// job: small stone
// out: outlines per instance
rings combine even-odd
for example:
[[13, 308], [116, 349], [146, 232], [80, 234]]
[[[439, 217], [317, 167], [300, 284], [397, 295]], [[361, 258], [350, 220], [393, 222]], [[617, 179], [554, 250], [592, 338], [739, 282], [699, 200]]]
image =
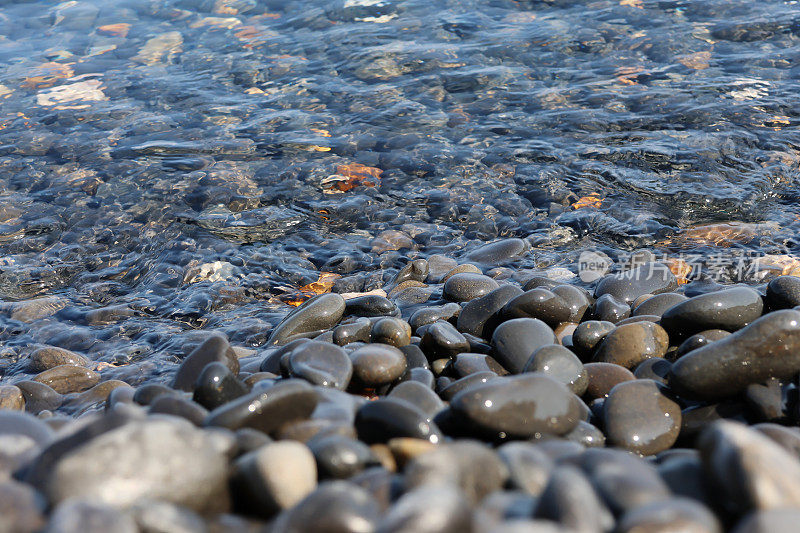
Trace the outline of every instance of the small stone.
[[469, 301], [463, 308], [458, 316], [457, 327], [459, 331], [487, 339], [497, 326], [493, 322], [493, 316], [505, 306], [510, 300], [524, 293], [516, 285], [504, 285], [483, 296]]
[[633, 533], [643, 531], [663, 532], [672, 531], [690, 531], [694, 533], [722, 533], [723, 529], [719, 521], [709, 508], [691, 499], [685, 498], [671, 498], [667, 500], [655, 502], [641, 506], [627, 512], [620, 520], [616, 530], [622, 533]]
[[235, 376], [239, 371], [238, 357], [224, 336], [215, 334], [204, 341], [185, 358], [177, 370], [172, 383], [172, 387], [177, 390], [192, 392], [200, 375], [209, 363], [218, 362], [225, 364]]
[[412, 405], [404, 401], [387, 398], [368, 402], [358, 409], [355, 419], [355, 426], [360, 440], [369, 444], [378, 443], [384, 443], [394, 438], [405, 437], [427, 440], [433, 443], [440, 443], [443, 436], [436, 424], [429, 420], [427, 415]]
[[667, 396], [664, 386], [652, 380], [640, 379], [620, 383], [611, 390], [604, 405], [606, 436], [612, 445], [644, 455], [653, 455], [671, 447], [677, 439], [681, 426], [681, 407]]
[[220, 362], [211, 362], [204, 368], [195, 385], [192, 399], [204, 408], [212, 410], [248, 393], [247, 387], [237, 379], [226, 365]]
[[445, 407], [441, 399], [428, 387], [416, 381], [405, 381], [394, 387], [388, 396], [390, 398], [406, 401], [414, 406], [431, 418]]
[[551, 328], [541, 320], [528, 318], [520, 318], [506, 321], [496, 328], [492, 337], [493, 355], [498, 362], [511, 373], [517, 374], [522, 372], [530, 357], [539, 348], [547, 344], [553, 344], [557, 341]]
[[800, 277], [792, 276], [779, 276], [770, 281], [767, 287], [765, 299], [767, 305], [770, 310], [789, 309], [800, 305]]
[[687, 296], [677, 293], [670, 292], [657, 295], [652, 295], [643, 302], [633, 306], [632, 316], [651, 315], [661, 316], [665, 311], [678, 304], [688, 300]]
[[526, 318], [540, 319], [551, 327], [555, 327], [562, 322], [568, 321], [572, 314], [572, 310], [567, 302], [556, 294], [545, 288], [535, 288], [512, 299], [502, 308], [501, 314], [505, 319]]
[[221, 434], [214, 434], [200, 430], [188, 423], [175, 420], [152, 419], [132, 422], [106, 432], [71, 450], [59, 460], [47, 474], [45, 490], [50, 500], [56, 503], [72, 498], [85, 498], [98, 503], [119, 507], [128, 507], [139, 499], [147, 497], [164, 500], [198, 510], [225, 509], [227, 500], [227, 453], [233, 442]]
[[360, 317], [375, 317], [392, 315], [397, 312], [397, 308], [390, 300], [383, 296], [377, 295], [366, 295], [346, 300], [345, 311], [345, 315], [354, 315]]
[[313, 453], [320, 479], [347, 479], [369, 467], [378, 463], [369, 446], [358, 440], [341, 435], [324, 435], [313, 438], [308, 442], [308, 446]]
[[654, 357], [663, 357], [666, 353], [669, 346], [669, 338], [665, 330], [653, 322], [644, 321], [619, 326], [606, 335], [600, 343], [596, 350], [593, 361], [598, 362], [614, 363], [629, 369], [635, 368], [639, 364], [646, 359]]
[[364, 386], [373, 387], [384, 385], [397, 380], [406, 370], [407, 366], [405, 357], [402, 351], [395, 347], [384, 344], [366, 344], [349, 354], [353, 367], [353, 379]]
[[375, 530], [381, 514], [379, 505], [366, 490], [352, 483], [344, 481], [330, 481], [320, 484], [318, 488], [293, 507], [279, 515], [272, 527], [272, 531], [299, 532], [370, 532]]
[[763, 309], [763, 302], [761, 296], [754, 290], [748, 287], [733, 287], [731, 288], [693, 297], [670, 308], [663, 313], [660, 323], [670, 334], [678, 334], [686, 336], [708, 329], [721, 329], [731, 331], [736, 331], [757, 319], [761, 316]]
[[346, 389], [352, 376], [353, 366], [349, 356], [343, 349], [332, 343], [316, 341], [309, 341], [298, 346], [292, 350], [288, 356], [287, 368], [289, 375], [304, 379], [312, 384], [327, 387], [331, 387], [342, 390]]
[[401, 347], [410, 344], [411, 329], [408, 323], [398, 318], [384, 318], [377, 321], [372, 325], [370, 337], [370, 341], [374, 343], [382, 343], [397, 347]]
[[336, 325], [344, 314], [346, 303], [340, 294], [326, 293], [310, 299], [290, 313], [276, 326], [269, 337], [268, 344], [285, 344], [287, 340], [296, 335], [328, 329]]
[[393, 505], [378, 525], [377, 533], [415, 532], [426, 533], [439, 533], [472, 531], [472, 513], [468, 503], [461, 491], [454, 487], [446, 485], [442, 486], [422, 486], [404, 494]]
[[732, 531], [732, 533], [794, 533], [800, 520], [800, 509], [790, 509], [777, 509], [753, 512], [741, 520]]
[[25, 410], [25, 400], [22, 392], [16, 385], [0, 385], [0, 409], [17, 410]]
[[495, 280], [485, 275], [472, 273], [459, 273], [448, 278], [443, 287], [443, 297], [448, 300], [458, 302], [465, 302], [481, 297], [498, 288], [499, 286]]
[[610, 294], [604, 294], [597, 299], [594, 305], [592, 316], [597, 320], [610, 322], [616, 324], [630, 316], [631, 310], [630, 306], [623, 301], [616, 298]]
[[598, 498], [591, 485], [581, 471], [572, 466], [561, 466], [553, 470], [549, 481], [540, 497], [536, 510], [536, 517], [550, 519], [571, 531], [591, 533], [599, 533], [609, 530], [613, 522], [613, 517]]
[[438, 321], [428, 326], [420, 341], [420, 347], [430, 359], [445, 358], [452, 358], [461, 353], [470, 351], [470, 345], [466, 338], [451, 324], [445, 321]]
[[677, 281], [674, 274], [670, 271], [669, 267], [661, 263], [652, 262], [620, 273], [605, 276], [598, 284], [595, 289], [595, 297], [599, 298], [605, 294], [609, 294], [626, 303], [630, 303], [643, 294], [658, 294], [673, 291], [677, 288]]
[[58, 393], [63, 394], [81, 392], [94, 386], [100, 381], [100, 375], [94, 371], [78, 366], [65, 364], [47, 370], [36, 375], [32, 380], [48, 386]]
[[317, 464], [311, 450], [304, 444], [289, 440], [269, 443], [237, 459], [234, 469], [233, 487], [246, 503], [249, 509], [263, 516], [268, 517], [282, 510], [291, 508], [314, 491], [317, 486]]
[[627, 381], [632, 381], [636, 379], [634, 375], [628, 369], [612, 363], [588, 363], [583, 365], [588, 377], [588, 384], [585, 394], [587, 401], [607, 397], [611, 390], [618, 384]]
[[318, 399], [316, 391], [304, 381], [294, 379], [283, 381], [268, 388], [257, 389], [246, 395], [221, 406], [212, 411], [208, 416], [205, 422], [205, 426], [219, 426], [234, 430], [245, 427], [253, 428], [268, 434], [279, 429], [283, 425], [293, 421], [308, 419], [317, 404]]
[[500, 265], [519, 258], [528, 251], [529, 246], [524, 240], [517, 238], [511, 238], [498, 241], [483, 245], [471, 251], [466, 257], [470, 261], [490, 265]]
[[586, 361], [590, 359], [596, 347], [609, 333], [615, 329], [614, 323], [607, 321], [602, 321], [590, 320], [579, 324], [572, 335], [573, 346], [577, 354], [582, 360]]
[[459, 488], [471, 504], [477, 504], [487, 495], [503, 487], [510, 476], [506, 465], [491, 448], [474, 441], [462, 440], [439, 445], [434, 449], [415, 458], [405, 467], [404, 485], [409, 491], [424, 486], [440, 487], [448, 485]]
[[541, 347], [535, 351], [526, 365], [522, 372], [539, 372], [549, 376], [564, 384], [575, 394], [579, 396], [584, 393], [588, 385], [588, 376], [580, 360], [569, 349], [557, 344], [549, 344]]
[[504, 444], [497, 449], [498, 456], [506, 463], [510, 476], [510, 483], [511, 487], [524, 491], [534, 496], [539, 496], [544, 490], [550, 478], [551, 473], [555, 465], [552, 459], [538, 448], [535, 444], [524, 442], [517, 442], [513, 441]]

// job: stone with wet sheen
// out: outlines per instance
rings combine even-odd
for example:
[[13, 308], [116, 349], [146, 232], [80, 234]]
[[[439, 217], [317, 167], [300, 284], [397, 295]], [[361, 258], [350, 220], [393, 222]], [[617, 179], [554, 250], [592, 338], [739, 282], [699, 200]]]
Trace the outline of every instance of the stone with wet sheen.
[[256, 390], [246, 395], [221, 406], [211, 412], [205, 421], [205, 425], [214, 427], [218, 426], [233, 430], [246, 427], [257, 429], [267, 433], [273, 432], [288, 422], [305, 419], [310, 416], [317, 404], [318, 400], [317, 393], [310, 385], [303, 381], [295, 379], [278, 383], [268, 388]]
[[721, 329], [731, 331], [736, 331], [757, 319], [761, 316], [763, 309], [763, 302], [759, 293], [749, 287], [733, 287], [731, 288], [693, 297], [670, 308], [663, 313], [660, 323], [670, 334], [690, 335], [707, 329]]
[[172, 387], [179, 390], [191, 392], [195, 386], [198, 378], [208, 364], [212, 362], [220, 362], [226, 365], [234, 374], [238, 374], [239, 368], [238, 357], [226, 338], [221, 335], [212, 335], [191, 352], [180, 365], [172, 381]]
[[438, 321], [428, 326], [419, 343], [421, 349], [425, 352], [429, 359], [443, 358], [451, 358], [462, 352], [466, 352], [470, 350], [470, 345], [466, 338], [451, 323], [444, 321]]
[[72, 351], [56, 347], [47, 346], [35, 349], [30, 355], [30, 370], [33, 372], [41, 372], [57, 366], [65, 364], [84, 367], [89, 367], [90, 363], [89, 359], [79, 354]]
[[529, 247], [523, 239], [513, 238], [490, 243], [473, 250], [466, 256], [467, 260], [485, 264], [501, 264], [514, 259], [525, 253]]
[[40, 373], [33, 377], [33, 381], [47, 385], [60, 394], [64, 394], [77, 392], [81, 392], [94, 386], [100, 381], [100, 375], [93, 371], [83, 367], [69, 364], [65, 364], [51, 368]]
[[506, 321], [496, 328], [492, 336], [493, 357], [505, 368], [512, 373], [521, 373], [533, 353], [542, 346], [556, 343], [556, 338], [552, 329], [541, 320], [529, 318], [520, 318]]
[[268, 340], [268, 344], [283, 344], [293, 336], [330, 328], [338, 323], [345, 311], [346, 304], [342, 295], [329, 293], [317, 296], [309, 300], [286, 316], [273, 330]]
[[794, 276], [779, 276], [768, 283], [766, 291], [765, 301], [770, 310], [789, 309], [800, 305], [800, 277]]
[[541, 288], [535, 288], [511, 299], [502, 309], [501, 313], [504, 319], [529, 318], [539, 319], [552, 327], [570, 319], [574, 312], [570, 305], [560, 296], [547, 289]]
[[620, 383], [611, 390], [604, 404], [605, 424], [605, 433], [610, 444], [644, 455], [653, 455], [669, 448], [675, 443], [681, 428], [681, 407], [669, 397], [663, 385], [648, 379], [638, 379]]
[[551, 377], [564, 384], [574, 393], [579, 396], [584, 393], [588, 384], [588, 377], [580, 360], [569, 349], [557, 344], [549, 344], [541, 347], [535, 351], [524, 368], [522, 372], [540, 372]]
[[619, 365], [611, 363], [588, 363], [583, 365], [588, 377], [588, 384], [585, 393], [585, 397], [589, 400], [606, 397], [613, 388], [618, 384], [627, 381], [631, 381], [636, 379], [633, 373], [629, 370]]
[[248, 393], [248, 389], [230, 370], [227, 366], [219, 362], [212, 362], [206, 366], [196, 382], [193, 394], [193, 400], [207, 409], [212, 410]]
[[663, 357], [666, 353], [669, 346], [669, 338], [665, 330], [656, 324], [648, 321], [643, 321], [619, 326], [605, 336], [596, 349], [593, 362], [601, 362], [612, 363], [632, 369], [646, 359], [654, 357]]
[[358, 409], [355, 419], [355, 426], [358, 433], [359, 439], [369, 444], [375, 443], [386, 442], [393, 438], [406, 437], [421, 439], [436, 443], [441, 442], [443, 436], [436, 424], [429, 420], [428, 416], [416, 407], [404, 401], [387, 398], [368, 402]]
[[487, 382], [470, 387], [457, 394], [451, 401], [451, 409], [464, 423], [478, 432], [493, 435], [504, 434], [513, 437], [523, 438], [541, 434], [561, 435], [570, 431], [577, 425], [579, 418], [579, 401], [566, 386], [550, 377], [540, 373], [531, 373], [518, 376], [500, 377]]
[[353, 379], [364, 386], [373, 387], [390, 383], [396, 380], [406, 371], [407, 365], [405, 356], [402, 351], [395, 347], [384, 344], [367, 344], [350, 353], [349, 357], [352, 362], [352, 370]]
[[661, 263], [651, 262], [632, 269], [604, 277], [595, 288], [595, 297], [599, 298], [605, 294], [609, 294], [616, 298], [629, 304], [641, 295], [648, 294], [656, 294], [673, 291], [677, 288], [677, 281], [675, 275], [670, 271], [669, 267]]
[[312, 384], [340, 389], [345, 389], [349, 383], [353, 372], [353, 366], [349, 356], [342, 348], [328, 342], [310, 341], [297, 347], [289, 354], [287, 368], [291, 376], [304, 379]]
[[572, 335], [573, 346], [579, 356], [585, 361], [589, 359], [595, 348], [602, 340], [608, 334], [615, 329], [614, 323], [607, 321], [589, 320], [578, 325]]
[[713, 399], [734, 395], [745, 390], [749, 384], [762, 382], [771, 377], [787, 379], [800, 372], [800, 311], [790, 310], [780, 310], [765, 315], [746, 327], [722, 339], [687, 353], [673, 365], [669, 384], [679, 394], [694, 398]]
[[651, 315], [661, 316], [667, 310], [674, 306], [687, 300], [688, 298], [682, 294], [670, 292], [660, 294], [651, 296], [633, 308], [632, 312], [632, 316]]
[[472, 273], [460, 273], [452, 276], [444, 283], [443, 291], [443, 295], [446, 299], [457, 302], [461, 302], [470, 301], [476, 298], [481, 297], [498, 288], [499, 286], [495, 280], [485, 275]]
[[500, 287], [481, 297], [469, 301], [463, 308], [458, 316], [457, 327], [462, 332], [485, 338], [490, 335], [496, 325], [492, 323], [492, 316], [502, 309], [509, 301], [524, 293], [518, 286], [509, 284]]
[[615, 324], [629, 317], [631, 313], [631, 309], [628, 303], [609, 294], [603, 294], [595, 301], [592, 312], [592, 317], [596, 320], [603, 321], [607, 321]]

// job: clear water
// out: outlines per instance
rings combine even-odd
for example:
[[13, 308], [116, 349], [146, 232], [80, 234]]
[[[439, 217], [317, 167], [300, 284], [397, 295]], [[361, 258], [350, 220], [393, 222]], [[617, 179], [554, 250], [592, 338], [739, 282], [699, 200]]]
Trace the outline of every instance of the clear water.
[[[707, 257], [721, 249], [791, 257], [797, 252], [800, 79], [800, 6], [796, 2], [612, 0], [589, 1], [293, 0], [3, 2], [0, 8], [0, 311], [3, 382], [23, 376], [25, 355], [34, 345], [51, 344], [82, 352], [98, 362], [104, 376], [136, 383], [168, 373], [204, 328], [224, 331], [236, 345], [258, 347], [289, 308], [286, 297], [329, 271], [348, 279], [333, 290], [363, 291], [379, 287], [410, 258], [444, 254], [458, 258], [484, 242], [506, 237], [527, 238], [533, 250], [511, 266], [517, 270], [574, 269], [578, 253], [591, 247], [613, 256], [642, 247], [673, 256], [688, 252]], [[406, 234], [402, 239], [377, 236], [389, 229]]]

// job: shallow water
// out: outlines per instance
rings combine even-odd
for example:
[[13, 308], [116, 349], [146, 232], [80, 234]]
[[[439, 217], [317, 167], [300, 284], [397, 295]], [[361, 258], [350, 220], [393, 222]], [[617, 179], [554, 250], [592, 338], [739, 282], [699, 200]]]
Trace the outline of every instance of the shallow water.
[[235, 345], [259, 347], [303, 288], [327, 272], [343, 276], [323, 289], [354, 293], [379, 288], [410, 258], [442, 254], [459, 258], [485, 242], [507, 237], [527, 238], [532, 251], [511, 265], [518, 273], [544, 271], [563, 278], [575, 274], [579, 252], [597, 248], [614, 258], [641, 247], [675, 258], [694, 253], [698, 259], [776, 256], [783, 270], [797, 268], [799, 213], [800, 6], [786, 1], [407, 1], [135, 1], [5, 2], [0, 8], [0, 250], [0, 280], [3, 381], [19, 380], [25, 354], [35, 345], [50, 344], [82, 352], [96, 361], [104, 376], [136, 383], [164, 374], [198, 342], [197, 328], [223, 330]]

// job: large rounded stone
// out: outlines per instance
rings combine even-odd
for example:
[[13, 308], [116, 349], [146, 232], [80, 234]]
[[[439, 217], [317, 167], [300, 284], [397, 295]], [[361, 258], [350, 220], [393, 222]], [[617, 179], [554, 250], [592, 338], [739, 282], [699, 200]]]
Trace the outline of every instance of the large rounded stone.
[[788, 379], [800, 372], [800, 312], [793, 310], [781, 310], [767, 314], [746, 327], [722, 339], [692, 351], [680, 358], [673, 366], [669, 382], [671, 387], [682, 396], [707, 399], [721, 398], [743, 392], [750, 384], [763, 382], [769, 378]]
[[327, 293], [312, 298], [285, 317], [274, 329], [269, 337], [268, 344], [283, 344], [293, 336], [329, 329], [337, 324], [343, 315], [346, 307], [345, 300], [341, 295], [333, 293]]
[[501, 310], [501, 314], [505, 319], [528, 318], [540, 319], [551, 327], [555, 327], [562, 322], [569, 320], [573, 313], [572, 308], [562, 297], [545, 288], [535, 288], [511, 299]]
[[639, 297], [645, 294], [657, 294], [672, 291], [677, 288], [677, 281], [674, 275], [667, 266], [661, 263], [645, 263], [644, 265], [619, 273], [605, 276], [598, 284], [595, 289], [595, 297], [598, 298], [606, 294], [610, 294], [616, 298], [624, 301], [629, 304]]
[[472, 273], [459, 273], [448, 278], [443, 287], [443, 297], [450, 301], [461, 302], [469, 301], [483, 296], [499, 287], [498, 283], [493, 279], [485, 275]]
[[665, 330], [656, 324], [648, 321], [643, 321], [618, 326], [607, 335], [603, 339], [597, 348], [594, 357], [594, 362], [614, 363], [629, 369], [633, 369], [644, 360], [654, 357], [663, 357], [666, 353], [669, 346], [669, 338]]
[[552, 329], [541, 320], [528, 318], [519, 318], [504, 322], [495, 329], [492, 338], [492, 345], [494, 349], [494, 358], [505, 368], [510, 372], [517, 374], [522, 372], [530, 357], [537, 349], [544, 345], [556, 343], [556, 338]]

